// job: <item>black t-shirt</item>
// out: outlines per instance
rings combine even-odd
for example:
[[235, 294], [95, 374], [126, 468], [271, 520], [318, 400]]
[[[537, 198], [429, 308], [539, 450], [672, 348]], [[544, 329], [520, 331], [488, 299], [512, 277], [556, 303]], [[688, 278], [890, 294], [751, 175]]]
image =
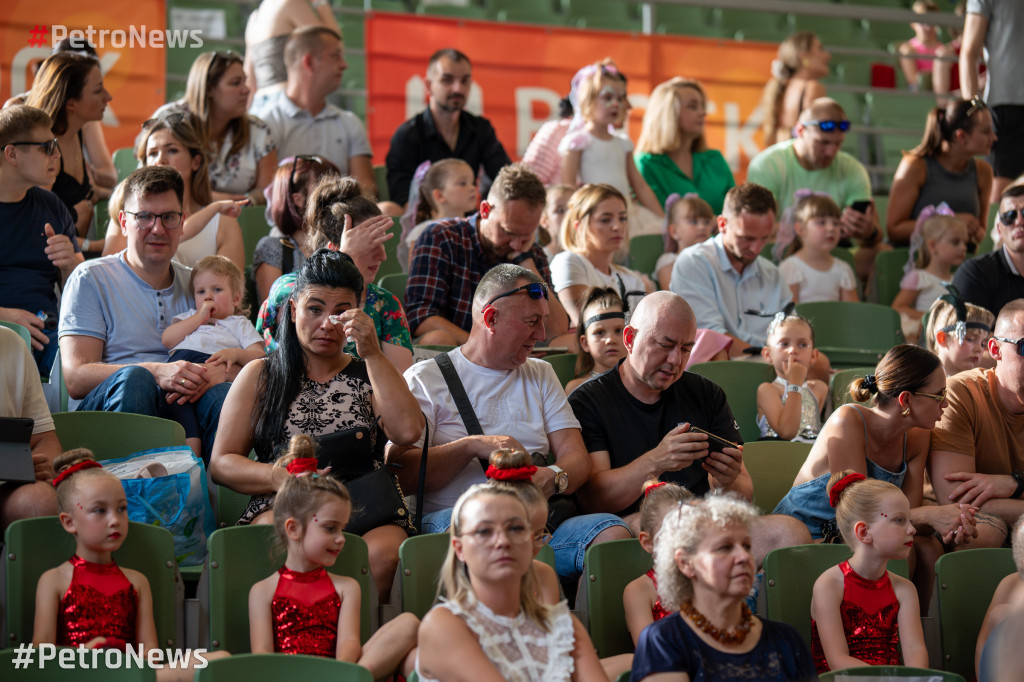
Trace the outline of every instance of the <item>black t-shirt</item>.
[[1024, 297], [1024, 277], [1011, 271], [1003, 249], [968, 260], [955, 272], [953, 283], [959, 291], [964, 301], [986, 308], [997, 316], [1004, 305], [1013, 300]]
[[[624, 467], [645, 453], [655, 448], [666, 434], [684, 421], [733, 442], [742, 443], [740, 432], [722, 389], [705, 377], [687, 372], [663, 393], [658, 402], [649, 405], [635, 398], [623, 384], [618, 370], [624, 360], [616, 368], [580, 386], [568, 398], [580, 425], [588, 452], [608, 451], [612, 469]], [[709, 490], [708, 474], [698, 461], [678, 471], [664, 473], [660, 478], [683, 486], [699, 497]], [[638, 490], [636, 502], [617, 513], [621, 516], [638, 510], [641, 494]]]

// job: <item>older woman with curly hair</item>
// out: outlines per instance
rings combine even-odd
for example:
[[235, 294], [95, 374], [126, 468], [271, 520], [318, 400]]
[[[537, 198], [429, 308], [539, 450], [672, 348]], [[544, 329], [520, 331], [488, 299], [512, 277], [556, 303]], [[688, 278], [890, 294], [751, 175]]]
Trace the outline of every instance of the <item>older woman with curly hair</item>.
[[744, 678], [770, 682], [782, 682], [817, 679], [812, 659], [802, 638], [792, 626], [755, 617], [745, 603], [754, 581], [755, 567], [752, 551], [751, 528], [758, 516], [755, 507], [729, 494], [714, 494], [691, 504], [682, 504], [666, 515], [655, 542], [654, 558], [658, 593], [664, 606], [675, 612], [641, 631], [632, 669], [632, 680], [656, 679], [660, 682], [717, 681], [735, 679], [735, 670], [744, 670]]

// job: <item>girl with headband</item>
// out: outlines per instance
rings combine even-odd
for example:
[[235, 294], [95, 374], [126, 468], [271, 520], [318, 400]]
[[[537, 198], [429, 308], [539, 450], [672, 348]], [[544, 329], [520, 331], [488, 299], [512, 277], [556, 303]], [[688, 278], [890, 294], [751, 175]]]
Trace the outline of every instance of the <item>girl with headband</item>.
[[946, 284], [947, 294], [939, 297], [932, 305], [927, 314], [928, 323], [924, 334], [928, 349], [938, 356], [948, 377], [960, 372], [981, 367], [989, 356], [986, 346], [993, 333], [995, 315], [985, 308], [963, 301], [957, 289], [951, 284]]
[[625, 314], [622, 300], [613, 288], [592, 287], [587, 290], [583, 297], [580, 316], [581, 322], [577, 328], [577, 338], [580, 351], [577, 355], [575, 378], [566, 385], [565, 389], [568, 394], [591, 379], [613, 368], [626, 354], [622, 335], [625, 325]]

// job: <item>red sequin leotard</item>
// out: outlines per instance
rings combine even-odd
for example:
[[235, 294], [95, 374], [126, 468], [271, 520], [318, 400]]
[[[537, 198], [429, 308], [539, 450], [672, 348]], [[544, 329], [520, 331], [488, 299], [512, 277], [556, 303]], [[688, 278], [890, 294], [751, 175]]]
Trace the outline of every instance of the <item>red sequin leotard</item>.
[[75, 555], [69, 560], [73, 567], [72, 580], [60, 603], [57, 626], [57, 645], [77, 646], [88, 642], [98, 636], [107, 637], [107, 642], [102, 647], [124, 649], [127, 643], [136, 641], [137, 625], [138, 595], [134, 587], [115, 563], [101, 564], [89, 562]]
[[[652, 609], [652, 615], [655, 623], [656, 622], [669, 615], [672, 613], [661, 604], [660, 596], [658, 596]], [[646, 572], [646, 575], [652, 582], [657, 593], [657, 582], [654, 569], [651, 569]]]
[[[840, 609], [841, 617], [850, 655], [869, 665], [900, 665], [900, 655], [898, 622], [899, 604], [887, 571], [879, 580], [867, 580], [854, 572], [847, 560], [838, 565], [844, 576], [844, 591]], [[830, 671], [819, 637], [816, 625], [812, 619], [812, 654], [818, 673]]]
[[337, 651], [337, 631], [341, 601], [333, 582], [323, 567], [307, 572], [296, 572], [282, 566], [279, 570], [279, 580], [271, 603], [274, 637], [274, 651], [278, 653], [302, 654], [335, 658]]

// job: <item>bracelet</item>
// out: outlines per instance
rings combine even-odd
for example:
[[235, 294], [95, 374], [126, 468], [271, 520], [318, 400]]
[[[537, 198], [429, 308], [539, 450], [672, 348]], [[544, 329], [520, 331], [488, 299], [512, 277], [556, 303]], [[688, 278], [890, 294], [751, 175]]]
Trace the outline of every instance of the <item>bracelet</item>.
[[802, 386], [795, 384], [787, 384], [786, 389], [786, 393], [800, 393], [802, 390]]

